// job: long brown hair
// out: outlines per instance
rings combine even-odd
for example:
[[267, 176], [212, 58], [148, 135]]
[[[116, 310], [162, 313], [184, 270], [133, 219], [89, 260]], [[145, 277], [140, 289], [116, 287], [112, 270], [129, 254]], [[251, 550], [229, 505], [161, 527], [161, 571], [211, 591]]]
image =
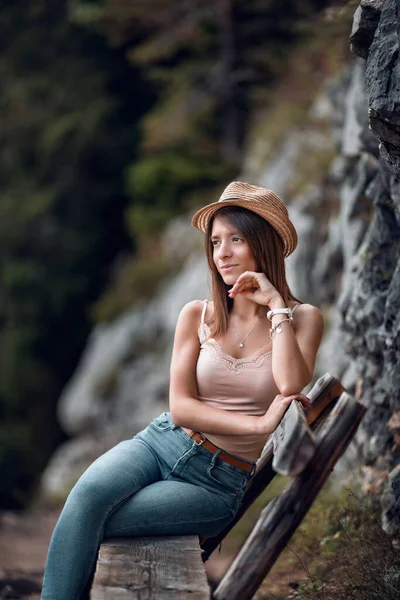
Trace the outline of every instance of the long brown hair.
[[211, 336], [216, 338], [225, 334], [229, 324], [229, 314], [233, 307], [233, 299], [227, 296], [227, 291], [232, 286], [225, 284], [214, 263], [213, 256], [213, 246], [211, 242], [212, 227], [215, 216], [223, 217], [239, 231], [241, 232], [249, 245], [257, 264], [257, 272], [263, 272], [282, 297], [286, 305], [291, 300], [303, 302], [293, 295], [286, 280], [285, 266], [283, 254], [283, 244], [279, 235], [270, 223], [257, 214], [245, 208], [237, 206], [228, 206], [217, 210], [211, 218], [205, 236], [205, 251], [212, 278], [212, 296], [214, 303], [214, 315], [210, 324]]

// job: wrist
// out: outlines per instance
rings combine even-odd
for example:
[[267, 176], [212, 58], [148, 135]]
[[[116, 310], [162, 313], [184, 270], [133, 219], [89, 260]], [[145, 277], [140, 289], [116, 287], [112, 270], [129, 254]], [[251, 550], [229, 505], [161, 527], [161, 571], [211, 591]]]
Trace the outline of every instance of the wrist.
[[266, 421], [266, 417], [267, 416], [264, 415], [255, 417], [256, 421], [255, 424], [254, 433], [261, 436], [270, 435], [272, 432], [271, 428]]
[[277, 296], [272, 299], [271, 300], [268, 305], [270, 310], [273, 310], [279, 308], [286, 308], [286, 305], [282, 297], [280, 295], [278, 296]]

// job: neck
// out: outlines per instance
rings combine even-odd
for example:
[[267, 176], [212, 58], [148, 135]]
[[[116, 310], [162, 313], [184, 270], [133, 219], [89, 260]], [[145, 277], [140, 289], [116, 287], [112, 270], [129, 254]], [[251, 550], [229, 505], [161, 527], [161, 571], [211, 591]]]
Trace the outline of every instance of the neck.
[[231, 315], [236, 317], [240, 320], [245, 322], [248, 321], [254, 321], [258, 317], [265, 316], [269, 309], [269, 306], [262, 306], [246, 298], [237, 296], [233, 300], [233, 307], [231, 313]]

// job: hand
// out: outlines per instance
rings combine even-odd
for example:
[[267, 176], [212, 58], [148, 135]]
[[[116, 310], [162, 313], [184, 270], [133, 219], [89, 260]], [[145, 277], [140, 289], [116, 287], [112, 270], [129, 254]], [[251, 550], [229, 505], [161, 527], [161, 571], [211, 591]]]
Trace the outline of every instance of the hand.
[[233, 286], [228, 292], [229, 297], [233, 298], [239, 294], [261, 305], [268, 306], [278, 297], [280, 297], [279, 293], [263, 272], [258, 272], [246, 271], [240, 275]]
[[295, 399], [301, 402], [303, 408], [307, 408], [311, 407], [311, 401], [304, 395], [300, 393], [298, 394], [293, 394], [289, 396], [284, 396], [281, 394], [277, 395], [265, 414], [260, 418], [261, 432], [263, 434], [269, 434], [273, 432], [279, 424], [290, 403]]

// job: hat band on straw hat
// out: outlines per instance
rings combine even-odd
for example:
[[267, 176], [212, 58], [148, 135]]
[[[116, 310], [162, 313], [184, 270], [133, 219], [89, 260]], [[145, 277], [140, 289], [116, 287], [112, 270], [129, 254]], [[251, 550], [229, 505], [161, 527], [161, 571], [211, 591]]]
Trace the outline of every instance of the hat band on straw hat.
[[218, 201], [205, 206], [197, 211], [192, 218], [192, 225], [201, 231], [206, 233], [211, 217], [220, 209], [227, 205], [232, 206], [239, 206], [247, 209], [259, 215], [272, 225], [279, 235], [282, 240], [284, 248], [284, 259], [293, 252], [297, 245], [298, 240], [296, 231], [289, 217], [286, 206], [276, 193], [270, 190], [254, 185], [242, 182], [231, 182], [224, 191]]

